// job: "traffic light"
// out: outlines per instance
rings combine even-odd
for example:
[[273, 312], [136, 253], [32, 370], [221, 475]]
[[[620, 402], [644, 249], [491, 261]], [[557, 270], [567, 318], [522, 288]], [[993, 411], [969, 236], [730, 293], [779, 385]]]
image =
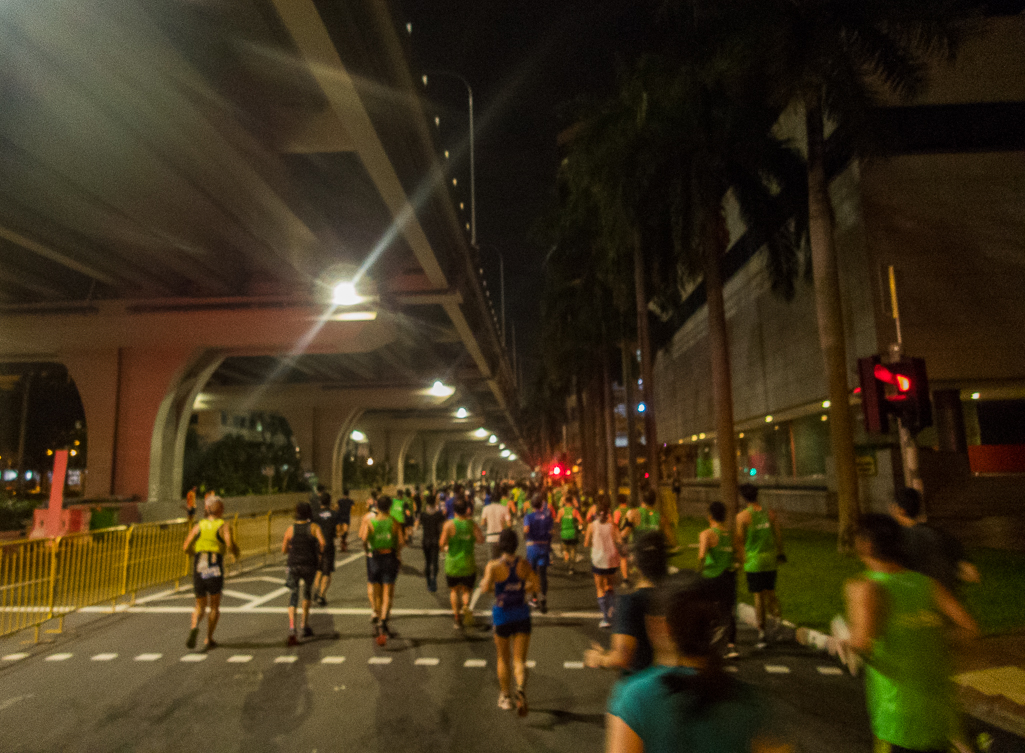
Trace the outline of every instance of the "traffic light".
[[871, 433], [885, 433], [889, 431], [888, 414], [896, 415], [911, 432], [915, 433], [932, 424], [932, 414], [925, 363], [922, 358], [904, 358], [893, 364], [882, 364], [879, 355], [859, 359], [858, 365], [862, 404], [865, 420], [866, 430]]

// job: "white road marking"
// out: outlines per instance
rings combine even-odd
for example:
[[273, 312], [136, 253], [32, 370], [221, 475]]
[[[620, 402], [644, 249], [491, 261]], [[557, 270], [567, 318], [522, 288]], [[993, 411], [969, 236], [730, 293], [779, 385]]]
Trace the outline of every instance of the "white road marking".
[[285, 585], [285, 579], [269, 577], [270, 576], [255, 576], [253, 577], [247, 577], [234, 579], [230, 582], [237, 584], [251, 582], [268, 582], [277, 585]]
[[844, 670], [838, 667], [830, 666], [820, 666], [816, 668], [818, 672], [823, 675], [844, 675]]
[[181, 657], [180, 662], [195, 663], [205, 661], [208, 655], [199, 653], [191, 653], [185, 655]]
[[45, 661], [64, 661], [70, 659], [73, 655], [70, 653], [56, 653], [45, 657]]
[[463, 663], [464, 668], [484, 668], [487, 664], [486, 660], [480, 659], [468, 659]]
[[285, 594], [289, 593], [289, 589], [285, 587], [281, 587], [259, 598], [254, 598], [254, 600], [240, 608], [241, 611], [249, 611]]
[[253, 659], [253, 655], [233, 655], [227, 659], [227, 663], [247, 663]]
[[364, 553], [360, 552], [360, 553], [353, 554], [346, 558], [336, 563], [335, 568], [336, 570], [341, 567], [364, 557], [366, 557]]
[[162, 658], [162, 654], [158, 653], [144, 653], [135, 657], [135, 661], [139, 661], [148, 662], [156, 661]]
[[528, 668], [535, 668], [536, 666], [536, 661], [534, 660], [529, 660], [525, 662], [525, 666]]
[[288, 664], [293, 663], [298, 660], [298, 655], [283, 655], [275, 658], [273, 663]]
[[221, 593], [225, 596], [229, 596], [233, 598], [241, 599], [249, 602], [257, 600], [261, 598], [260, 596], [243, 592], [227, 589], [223, 589]]
[[380, 656], [369, 657], [368, 664], [375, 665], [386, 665], [392, 663], [394, 657]]
[[2, 658], [3, 661], [11, 662], [18, 661], [22, 659], [26, 658], [31, 654], [23, 652], [5, 655]]
[[139, 605], [158, 600], [170, 597], [193, 596], [190, 594], [181, 594], [172, 589], [168, 589], [136, 600], [135, 604]]
[[344, 663], [346, 656], [326, 656], [321, 659], [321, 664], [340, 664]]
[[782, 665], [765, 665], [765, 671], [769, 673], [780, 674], [787, 674], [791, 671], [789, 667]]
[[2, 702], [0, 702], [0, 711], [3, 711], [11, 707], [24, 700], [28, 700], [35, 697], [34, 694], [28, 694], [26, 695], [13, 697]]
[[414, 663], [417, 666], [437, 666], [439, 663], [439, 658], [429, 657], [422, 657], [416, 659]]
[[[195, 609], [191, 606], [135, 606], [119, 605], [117, 612], [148, 614], [192, 614]], [[286, 615], [288, 610], [287, 606], [252, 606], [248, 604], [240, 606], [221, 606], [220, 614], [269, 614]], [[597, 620], [602, 617], [601, 612], [560, 612], [550, 611], [546, 614], [532, 613], [532, 620], [547, 620], [570, 619]], [[451, 617], [451, 609], [435, 608], [431, 609], [394, 608], [390, 615], [397, 617]], [[350, 617], [368, 617], [372, 614], [369, 608], [328, 608], [317, 608], [316, 613]], [[85, 613], [110, 613], [110, 606], [83, 607], [79, 611]], [[475, 617], [486, 618], [490, 617], [490, 609], [475, 612]]]
[[116, 653], [103, 653], [92, 656], [90, 661], [97, 661], [102, 662], [111, 661], [117, 658], [118, 654]]
[[735, 666], [725, 666], [725, 671], [733, 673], [736, 673], [740, 670]]
[[585, 664], [581, 661], [564, 661], [563, 665], [565, 669], [583, 669]]

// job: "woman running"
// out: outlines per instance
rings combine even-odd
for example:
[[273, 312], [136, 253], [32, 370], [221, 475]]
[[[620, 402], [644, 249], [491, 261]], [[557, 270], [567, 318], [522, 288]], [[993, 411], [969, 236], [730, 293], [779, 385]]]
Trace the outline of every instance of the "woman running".
[[583, 546], [591, 548], [592, 572], [594, 576], [598, 602], [602, 617], [598, 627], [607, 628], [612, 626], [611, 618], [613, 613], [614, 593], [611, 580], [619, 568], [621, 542], [618, 529], [612, 521], [609, 498], [604, 494], [600, 494], [596, 506], [596, 517], [588, 526]]
[[562, 544], [564, 561], [567, 563], [569, 575], [574, 574], [574, 564], [576, 560], [576, 549], [578, 542], [578, 532], [582, 524], [581, 516], [570, 495], [566, 495], [560, 505], [556, 520], [560, 527], [560, 536]]
[[[494, 587], [495, 603], [492, 611], [497, 655], [497, 672], [500, 688], [498, 707], [504, 710], [512, 709], [514, 702], [519, 716], [525, 716], [528, 712], [525, 690], [527, 676], [526, 659], [531, 633], [530, 607], [526, 601], [526, 591], [538, 589], [537, 576], [526, 560], [517, 556], [518, 537], [514, 529], [506, 529], [501, 532], [498, 545], [500, 556], [487, 564], [481, 586], [482, 593]], [[512, 661], [516, 684], [515, 702], [510, 694], [510, 643], [512, 647]]]

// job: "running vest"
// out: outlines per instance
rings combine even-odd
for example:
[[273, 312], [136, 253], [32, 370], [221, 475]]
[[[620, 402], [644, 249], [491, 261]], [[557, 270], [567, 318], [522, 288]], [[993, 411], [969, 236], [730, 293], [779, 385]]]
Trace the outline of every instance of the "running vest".
[[194, 551], [197, 553], [201, 552], [222, 553], [224, 545], [221, 533], [221, 529], [225, 522], [223, 519], [215, 519], [203, 518], [198, 523], [200, 531], [199, 535], [194, 545]]
[[371, 528], [368, 538], [368, 545], [373, 553], [394, 551], [396, 544], [396, 538], [393, 525], [393, 518], [389, 516], [385, 518], [376, 518], [371, 521]]
[[703, 561], [702, 575], [707, 578], [714, 578], [720, 575], [731, 567], [733, 562], [733, 550], [732, 543], [726, 531], [716, 526], [710, 527], [718, 537], [718, 543], [709, 549]]
[[622, 532], [626, 527], [626, 516], [629, 509], [628, 505], [624, 504], [616, 508], [613, 514], [613, 521]]
[[744, 549], [745, 555], [744, 571], [749, 572], [762, 572], [776, 570], [776, 547], [771, 524], [767, 511], [763, 510], [755, 510], [750, 505], [747, 509], [751, 515], [751, 523], [746, 532]]
[[618, 567], [620, 558], [613, 536], [614, 525], [610, 517], [604, 524], [597, 517], [593, 524], [591, 556], [593, 567], [600, 569], [609, 569]]
[[573, 505], [567, 504], [562, 507], [561, 529], [560, 534], [562, 539], [571, 539], [577, 537], [577, 531]]
[[497, 626], [524, 620], [530, 620], [530, 608], [525, 599], [525, 582], [517, 573], [519, 558], [517, 558], [507, 565], [509, 573], [505, 580], [495, 583], [495, 604], [492, 611], [493, 615], [493, 624]]
[[639, 523], [636, 528], [638, 532], [643, 532], [649, 530], [658, 530], [660, 527], [660, 513], [656, 510], [647, 508], [643, 506], [640, 509]]
[[455, 532], [448, 540], [448, 551], [445, 561], [445, 574], [455, 577], [462, 577], [474, 575], [476, 571], [474, 552], [475, 541], [472, 521], [457, 518], [453, 520]]
[[527, 514], [524, 520], [526, 531], [526, 539], [529, 546], [537, 546], [545, 549], [549, 549], [553, 523], [553, 519], [546, 509], [542, 508], [541, 510], [531, 512]]
[[400, 498], [394, 498], [390, 510], [390, 515], [399, 525], [403, 525], [405, 520], [405, 509], [404, 500]]
[[866, 699], [873, 732], [876, 737], [892, 744], [915, 750], [946, 749], [956, 718], [949, 678], [951, 669], [947, 661], [949, 655], [943, 634], [944, 626], [941, 616], [935, 611], [931, 578], [912, 571], [885, 573], [869, 571], [863, 575], [883, 588], [886, 620], [874, 642], [866, 668]]
[[311, 532], [311, 523], [307, 521], [301, 523], [297, 522], [293, 524], [293, 535], [289, 545], [287, 563], [289, 568], [301, 569], [305, 568], [314, 569], [318, 563], [318, 542]]

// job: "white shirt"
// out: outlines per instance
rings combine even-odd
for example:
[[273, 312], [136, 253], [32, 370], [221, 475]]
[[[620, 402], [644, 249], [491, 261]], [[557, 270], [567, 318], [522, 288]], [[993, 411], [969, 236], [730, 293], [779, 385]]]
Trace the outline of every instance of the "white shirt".
[[509, 511], [506, 506], [494, 502], [485, 506], [481, 514], [481, 523], [485, 530], [486, 537], [486, 541], [490, 543], [496, 543], [502, 530], [511, 525], [511, 519]]

